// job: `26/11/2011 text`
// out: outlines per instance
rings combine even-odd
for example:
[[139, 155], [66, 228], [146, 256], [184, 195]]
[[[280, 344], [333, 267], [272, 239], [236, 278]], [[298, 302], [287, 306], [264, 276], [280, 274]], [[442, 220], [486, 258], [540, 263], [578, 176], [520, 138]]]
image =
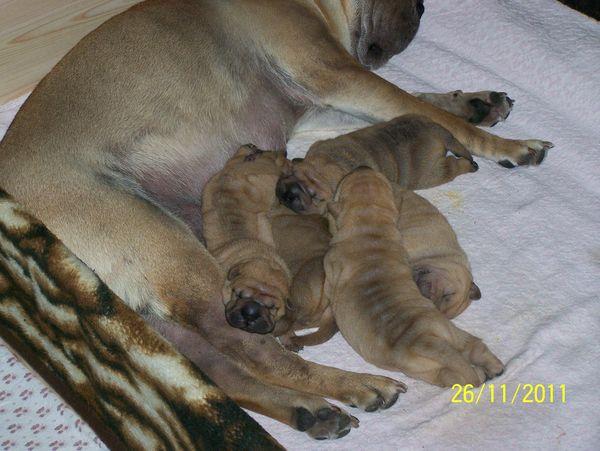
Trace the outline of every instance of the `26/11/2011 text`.
[[456, 384], [452, 386], [453, 395], [451, 401], [454, 404], [477, 404], [485, 402], [514, 405], [518, 403], [525, 404], [566, 404], [567, 392], [565, 384], [556, 385], [554, 384], [526, 384], [520, 383], [515, 387], [510, 387], [505, 384], [489, 384], [485, 383], [477, 388], [470, 384], [464, 385]]

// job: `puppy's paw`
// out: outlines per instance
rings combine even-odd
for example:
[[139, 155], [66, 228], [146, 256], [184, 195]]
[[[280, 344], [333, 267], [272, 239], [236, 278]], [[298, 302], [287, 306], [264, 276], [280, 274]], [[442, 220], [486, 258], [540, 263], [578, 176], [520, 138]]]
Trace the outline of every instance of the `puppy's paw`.
[[329, 404], [330, 405], [316, 409], [312, 411], [304, 407], [300, 407], [295, 409], [294, 419], [298, 430], [307, 432], [308, 435], [315, 439], [320, 440], [335, 439], [343, 437], [349, 433], [351, 429], [359, 426], [359, 422], [357, 418], [353, 417], [336, 406]]
[[507, 119], [515, 102], [504, 92], [485, 91], [474, 93], [458, 93], [458, 98], [464, 100], [466, 104], [467, 117], [468, 121], [476, 125], [492, 127], [498, 123]]
[[348, 384], [348, 392], [344, 398], [343, 402], [353, 407], [359, 408], [367, 412], [374, 412], [380, 410], [388, 409], [396, 403], [400, 394], [407, 392], [407, 387], [404, 383], [382, 376], [378, 376], [365, 374], [357, 375], [361, 379], [355, 383]]
[[506, 155], [508, 158], [499, 159], [498, 163], [505, 168], [514, 168], [517, 166], [533, 166], [540, 165], [546, 157], [547, 153], [555, 145], [550, 142], [538, 140], [524, 140], [522, 141], [511, 141], [511, 148]]

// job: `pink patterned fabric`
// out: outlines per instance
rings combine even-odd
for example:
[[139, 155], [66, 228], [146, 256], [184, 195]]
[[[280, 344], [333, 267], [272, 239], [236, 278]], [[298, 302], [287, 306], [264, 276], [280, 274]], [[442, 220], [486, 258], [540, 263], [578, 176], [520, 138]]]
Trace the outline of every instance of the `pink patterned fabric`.
[[34, 373], [21, 362], [1, 340], [0, 343], [0, 450], [78, 450], [103, 450], [107, 448], [84, 421]]

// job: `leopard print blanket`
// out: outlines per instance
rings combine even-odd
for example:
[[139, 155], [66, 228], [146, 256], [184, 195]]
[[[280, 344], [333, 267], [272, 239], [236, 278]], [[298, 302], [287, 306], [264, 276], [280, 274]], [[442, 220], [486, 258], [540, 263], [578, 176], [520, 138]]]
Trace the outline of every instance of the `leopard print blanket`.
[[0, 336], [64, 398], [70, 403], [111, 449], [165, 449], [172, 450], [205, 449], [281, 449], [280, 445], [184, 357], [156, 333], [134, 312], [127, 307], [105, 284], [38, 221], [27, 213], [4, 192], [0, 190]]

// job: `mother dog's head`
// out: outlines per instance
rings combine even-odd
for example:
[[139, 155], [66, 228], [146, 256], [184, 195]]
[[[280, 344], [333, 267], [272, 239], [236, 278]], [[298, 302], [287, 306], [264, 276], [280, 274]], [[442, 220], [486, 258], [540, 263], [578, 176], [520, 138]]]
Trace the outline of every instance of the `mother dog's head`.
[[424, 0], [339, 0], [347, 19], [350, 35], [350, 46], [349, 50], [362, 65], [371, 69], [379, 68], [393, 56], [404, 50], [410, 43], [416, 34], [424, 11]]

